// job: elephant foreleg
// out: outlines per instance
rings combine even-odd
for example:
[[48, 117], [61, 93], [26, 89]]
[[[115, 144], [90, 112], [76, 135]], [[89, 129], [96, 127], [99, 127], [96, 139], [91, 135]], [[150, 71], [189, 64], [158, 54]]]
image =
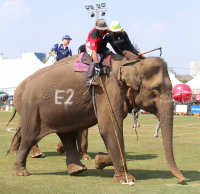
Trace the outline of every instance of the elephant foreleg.
[[68, 133], [59, 133], [57, 134], [60, 138], [63, 144], [66, 151], [66, 163], [68, 170], [69, 175], [78, 174], [86, 170], [87, 170], [86, 166], [81, 163], [79, 158], [79, 154], [77, 150], [76, 141], [77, 136], [78, 132], [72, 132]]
[[[105, 99], [104, 99], [100, 102], [102, 103], [97, 104], [98, 114], [98, 121], [100, 133], [102, 138], [104, 142], [111, 160], [113, 162], [115, 174], [114, 177], [114, 181], [117, 182], [123, 182], [127, 181], [131, 182], [136, 180], [135, 179], [134, 177], [128, 173], [128, 169], [127, 169], [125, 156], [124, 149], [123, 128], [123, 114], [117, 109], [121, 107], [115, 106], [116, 105], [110, 106], [113, 108], [112, 111], [109, 111], [109, 114], [105, 114], [111, 109], [107, 104]], [[118, 113], [116, 114], [111, 114], [113, 113]], [[112, 104], [112, 102], [109, 103]]]

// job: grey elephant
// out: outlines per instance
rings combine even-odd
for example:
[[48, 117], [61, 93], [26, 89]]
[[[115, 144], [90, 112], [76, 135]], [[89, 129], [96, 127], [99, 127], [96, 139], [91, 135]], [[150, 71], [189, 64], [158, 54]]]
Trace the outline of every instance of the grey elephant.
[[[20, 118], [21, 116], [21, 143], [12, 170], [12, 175], [29, 175], [26, 166], [26, 162], [27, 156], [32, 146], [37, 143], [45, 136], [52, 133], [57, 133], [61, 140], [66, 150], [66, 162], [69, 175], [80, 173], [86, 170], [86, 166], [81, 163], [76, 145], [76, 138], [78, 131], [88, 128], [98, 123], [100, 133], [108, 152], [107, 159], [111, 160], [114, 166], [114, 181], [118, 182], [125, 181], [135, 181], [134, 177], [128, 173], [124, 150], [123, 127], [123, 119], [127, 116], [129, 109], [123, 98], [120, 88], [121, 87], [128, 98], [130, 106], [150, 112], [157, 116], [161, 122], [162, 135], [166, 160], [170, 170], [181, 182], [185, 181], [184, 177], [177, 167], [174, 158], [172, 142], [173, 124], [173, 107], [172, 98], [166, 92], [172, 90], [172, 85], [168, 75], [167, 66], [163, 59], [154, 57], [145, 59], [141, 61], [128, 61], [120, 55], [114, 54], [111, 59], [112, 71], [109, 76], [103, 75], [95, 81], [102, 81], [102, 87], [95, 87], [95, 95], [98, 118], [95, 116], [92, 102], [91, 91], [85, 93], [86, 89], [85, 84], [86, 74], [83, 72], [73, 72], [73, 66], [79, 55], [75, 55], [57, 62], [55, 66], [46, 70], [41, 73], [35, 73], [27, 85], [23, 94]], [[107, 102], [109, 102], [114, 119], [112, 123], [109, 117]], [[116, 134], [113, 128], [113, 122], [116, 127]], [[108, 101], [106, 101], [104, 94], [107, 95]], [[118, 76], [118, 81], [114, 78]], [[102, 90], [103, 86], [105, 90]]]
[[[20, 111], [22, 99], [22, 96], [26, 86], [31, 79], [31, 76], [29, 76], [20, 83], [16, 89], [14, 93], [14, 106], [15, 108], [13, 114], [11, 118], [8, 122], [7, 127], [9, 124], [15, 116], [18, 111], [19, 115], [21, 111]], [[79, 132], [77, 136], [77, 144], [78, 146], [80, 159], [84, 160], [88, 160], [92, 158], [87, 154], [88, 144], [88, 129], [86, 129], [84, 130]], [[9, 151], [10, 154], [17, 154], [21, 141], [20, 121], [20, 119], [19, 117], [18, 123], [17, 130], [19, 130], [17, 134], [15, 135], [14, 136], [12, 141], [11, 148]], [[30, 153], [32, 158], [40, 157], [44, 155], [40, 150], [38, 144], [36, 144], [31, 148]], [[56, 146], [57, 151], [61, 156], [65, 150], [63, 150], [63, 147], [61, 143], [58, 143]], [[46, 68], [46, 67], [36, 72], [39, 73], [40, 71], [44, 71]]]

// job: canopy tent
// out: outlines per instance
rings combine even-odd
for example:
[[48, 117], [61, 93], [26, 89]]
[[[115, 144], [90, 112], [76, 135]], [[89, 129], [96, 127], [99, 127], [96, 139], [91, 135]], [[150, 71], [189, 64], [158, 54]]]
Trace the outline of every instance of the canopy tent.
[[200, 93], [200, 71], [192, 80], [186, 83], [189, 87], [190, 85], [191, 90], [192, 88], [192, 93], [195, 94], [196, 94]]
[[175, 74], [171, 73], [169, 76], [172, 83], [172, 87], [173, 87], [178, 84], [182, 84], [182, 82], [180, 82], [177, 78], [176, 80]]
[[0, 100], [3, 101], [7, 99], [8, 98], [8, 94], [5, 92], [1, 90], [0, 91]]
[[38, 70], [42, 68], [50, 65], [50, 62], [45, 64], [44, 64], [38, 59], [34, 53], [22, 53], [22, 59], [16, 59], [0, 60], [0, 89], [7, 92], [9, 95], [13, 95], [14, 91], [19, 84], [26, 78], [34, 73]]
[[6, 92], [5, 92], [1, 90], [0, 89], [0, 94], [6, 94]]

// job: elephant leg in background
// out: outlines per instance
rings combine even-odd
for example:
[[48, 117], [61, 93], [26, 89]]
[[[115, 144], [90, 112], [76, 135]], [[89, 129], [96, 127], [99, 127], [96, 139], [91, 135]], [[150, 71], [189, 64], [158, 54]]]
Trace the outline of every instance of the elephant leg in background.
[[68, 170], [69, 175], [78, 174], [86, 170], [87, 170], [86, 166], [81, 163], [79, 158], [79, 154], [77, 150], [76, 141], [77, 136], [78, 132], [72, 132], [68, 133], [57, 133], [57, 134], [60, 138], [63, 144], [66, 151], [66, 163]]
[[[17, 152], [18, 152], [21, 140], [21, 135], [20, 131], [19, 131], [14, 138], [11, 144], [11, 148], [9, 152], [9, 154], [17, 154]], [[17, 131], [19, 128], [16, 129], [16, 130]]]
[[[79, 131], [77, 137], [77, 144], [78, 146], [80, 159], [85, 160], [89, 160], [92, 158], [87, 154], [88, 144], [88, 129], [84, 129], [86, 130]], [[62, 155], [65, 151], [65, 149], [62, 143], [63, 142], [58, 142], [56, 146], [56, 149], [59, 155]]]
[[160, 121], [158, 121], [158, 124], [157, 124], [155, 132], [154, 137], [157, 138], [159, 137], [158, 133], [161, 125], [160, 126]]
[[31, 148], [30, 153], [32, 158], [37, 158], [45, 155], [39, 150], [39, 147], [37, 143], [36, 145], [35, 145]]
[[79, 152], [80, 159], [85, 160], [89, 160], [92, 158], [87, 154], [88, 144], [88, 129], [86, 129], [82, 131], [79, 131], [77, 137], [77, 141]]
[[[17, 154], [17, 152], [18, 152], [21, 140], [21, 132], [19, 129], [19, 131], [15, 137], [11, 145], [11, 149], [9, 153], [12, 154]], [[30, 151], [32, 159], [33, 158], [35, 158], [40, 157], [44, 155], [39, 149], [38, 144], [37, 144], [33, 146]], [[20, 118], [18, 122], [18, 128], [16, 129], [20, 128]]]

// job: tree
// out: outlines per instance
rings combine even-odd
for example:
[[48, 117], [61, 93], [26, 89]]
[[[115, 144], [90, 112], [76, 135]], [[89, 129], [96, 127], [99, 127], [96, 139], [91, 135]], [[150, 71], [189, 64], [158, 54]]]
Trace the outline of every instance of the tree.
[[185, 83], [189, 81], [185, 79], [183, 80], [179, 80], [183, 83]]
[[42, 62], [45, 63], [47, 62], [52, 55], [52, 52], [50, 50], [48, 53], [48, 57], [46, 59], [42, 59]]

